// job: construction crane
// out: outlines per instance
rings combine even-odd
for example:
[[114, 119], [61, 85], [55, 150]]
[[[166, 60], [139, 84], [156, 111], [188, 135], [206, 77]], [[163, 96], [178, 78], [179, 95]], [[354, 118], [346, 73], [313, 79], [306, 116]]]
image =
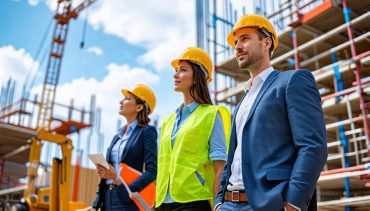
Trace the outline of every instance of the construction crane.
[[[91, 126], [80, 122], [75, 122], [71, 120], [65, 121], [60, 120], [61, 125], [55, 128], [49, 128], [53, 119], [53, 111], [55, 96], [60, 74], [62, 60], [69, 27], [69, 20], [76, 19], [80, 12], [97, 0], [86, 0], [73, 9], [71, 0], [58, 0], [56, 12], [54, 19], [56, 20], [52, 39], [51, 46], [42, 92], [37, 121], [37, 125], [38, 135], [31, 140], [29, 160], [29, 165], [27, 175], [27, 187], [24, 193], [24, 199], [22, 203], [17, 203], [12, 206], [12, 210], [25, 210], [36, 211], [40, 210], [61, 211], [73, 210], [77, 208], [83, 208], [87, 205], [74, 201], [69, 201], [69, 196], [71, 180], [70, 176], [71, 168], [71, 160], [73, 147], [72, 142], [67, 135], [86, 127]], [[62, 153], [62, 159], [53, 158], [50, 187], [36, 189], [37, 170], [40, 163], [41, 150], [43, 141], [60, 145]]]
[[86, 0], [74, 9], [71, 8], [71, 0], [58, 0], [58, 3], [56, 13], [54, 17], [56, 21], [54, 29], [50, 52], [44, 81], [43, 86], [39, 110], [37, 121], [37, 126], [44, 129], [49, 130], [52, 119], [53, 110], [56, 91], [57, 85], [58, 85], [63, 55], [68, 33], [69, 23], [70, 19], [76, 19], [79, 13], [97, 0]]

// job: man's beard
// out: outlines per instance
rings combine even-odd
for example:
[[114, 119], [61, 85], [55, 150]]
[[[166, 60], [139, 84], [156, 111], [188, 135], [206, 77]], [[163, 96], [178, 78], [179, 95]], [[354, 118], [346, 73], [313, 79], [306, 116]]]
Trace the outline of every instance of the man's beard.
[[238, 65], [241, 70], [247, 70], [252, 69], [259, 66], [261, 62], [262, 59], [261, 56], [258, 55], [254, 53], [255, 54], [248, 54], [248, 58], [240, 63], [238, 61]]

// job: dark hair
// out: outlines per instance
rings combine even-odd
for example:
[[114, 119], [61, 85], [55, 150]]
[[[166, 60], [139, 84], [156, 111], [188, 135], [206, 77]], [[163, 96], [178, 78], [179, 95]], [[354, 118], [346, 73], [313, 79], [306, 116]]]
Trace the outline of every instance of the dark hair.
[[138, 113], [137, 117], [138, 121], [138, 125], [141, 127], [147, 126], [150, 121], [150, 118], [148, 117], [149, 113], [149, 108], [146, 102], [135, 96], [136, 104], [141, 105], [143, 105], [143, 109]]
[[[257, 28], [258, 34], [257, 32], [258, 36], [258, 37], [260, 41], [264, 38], [270, 38], [271, 42], [271, 47], [270, 45], [269, 53], [270, 59], [272, 58], [272, 54], [274, 47], [274, 41], [272, 37], [273, 37], [273, 35], [265, 30], [263, 29]], [[269, 36], [265, 34], [268, 33], [269, 35]], [[261, 31], [263, 30], [266, 32]]]
[[193, 78], [195, 82], [191, 87], [190, 90], [190, 94], [196, 102], [200, 103], [201, 104], [208, 104], [213, 105], [212, 100], [211, 102], [210, 94], [208, 89], [206, 76], [203, 72], [199, 64], [191, 62], [188, 63], [192, 66], [193, 74]]

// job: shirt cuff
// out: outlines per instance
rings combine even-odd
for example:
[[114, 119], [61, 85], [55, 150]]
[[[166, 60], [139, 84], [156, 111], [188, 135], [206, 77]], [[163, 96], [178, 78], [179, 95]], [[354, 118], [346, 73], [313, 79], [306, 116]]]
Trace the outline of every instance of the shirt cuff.
[[117, 173], [115, 180], [114, 178], [114, 183], [120, 179], [121, 167], [118, 168], [116, 173]]
[[210, 160], [213, 161], [211, 162], [219, 160], [220, 161], [227, 161], [227, 158], [225, 154], [225, 156], [221, 155], [218, 155], [214, 156], [210, 156]]
[[287, 202], [290, 206], [294, 207], [297, 211], [301, 211], [302, 210], [298, 207], [288, 202]]
[[213, 211], [214, 210], [217, 210], [215, 209], [223, 204], [221, 203], [217, 203], [214, 207]]

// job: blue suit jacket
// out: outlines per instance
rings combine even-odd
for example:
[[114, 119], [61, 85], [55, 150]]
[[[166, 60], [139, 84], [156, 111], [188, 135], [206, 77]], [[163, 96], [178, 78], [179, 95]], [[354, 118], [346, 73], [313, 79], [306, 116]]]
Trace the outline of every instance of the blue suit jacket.
[[[318, 179], [327, 157], [326, 132], [321, 103], [320, 95], [316, 87], [315, 81], [311, 73], [306, 70], [280, 72], [275, 70], [268, 77], [264, 83], [251, 109], [242, 133], [242, 176], [251, 207], [255, 210], [279, 210], [283, 208], [285, 201], [297, 206], [306, 211]], [[223, 202], [223, 196], [229, 181], [234, 154], [237, 145], [236, 136], [235, 117], [240, 103], [235, 110], [233, 117], [230, 144], [227, 163], [221, 179], [221, 190], [216, 197], [215, 204]]]
[[[157, 132], [154, 126], [149, 126], [143, 127], [137, 126], [134, 130], [129, 138], [125, 147], [122, 154], [121, 161], [125, 163], [131, 167], [143, 173], [145, 163], [145, 172], [135, 181], [129, 185], [130, 191], [136, 192], [140, 191], [149, 184], [155, 180], [157, 172]], [[104, 201], [105, 190], [106, 186], [106, 179], [101, 179], [98, 189], [97, 195], [92, 207], [97, 208], [101, 207]], [[132, 202], [128, 194], [124, 185], [121, 185], [113, 190], [117, 192], [118, 196], [123, 203], [127, 204]], [[106, 158], [111, 165], [110, 154], [113, 146], [119, 139], [117, 135], [112, 139], [113, 140], [107, 151]]]

